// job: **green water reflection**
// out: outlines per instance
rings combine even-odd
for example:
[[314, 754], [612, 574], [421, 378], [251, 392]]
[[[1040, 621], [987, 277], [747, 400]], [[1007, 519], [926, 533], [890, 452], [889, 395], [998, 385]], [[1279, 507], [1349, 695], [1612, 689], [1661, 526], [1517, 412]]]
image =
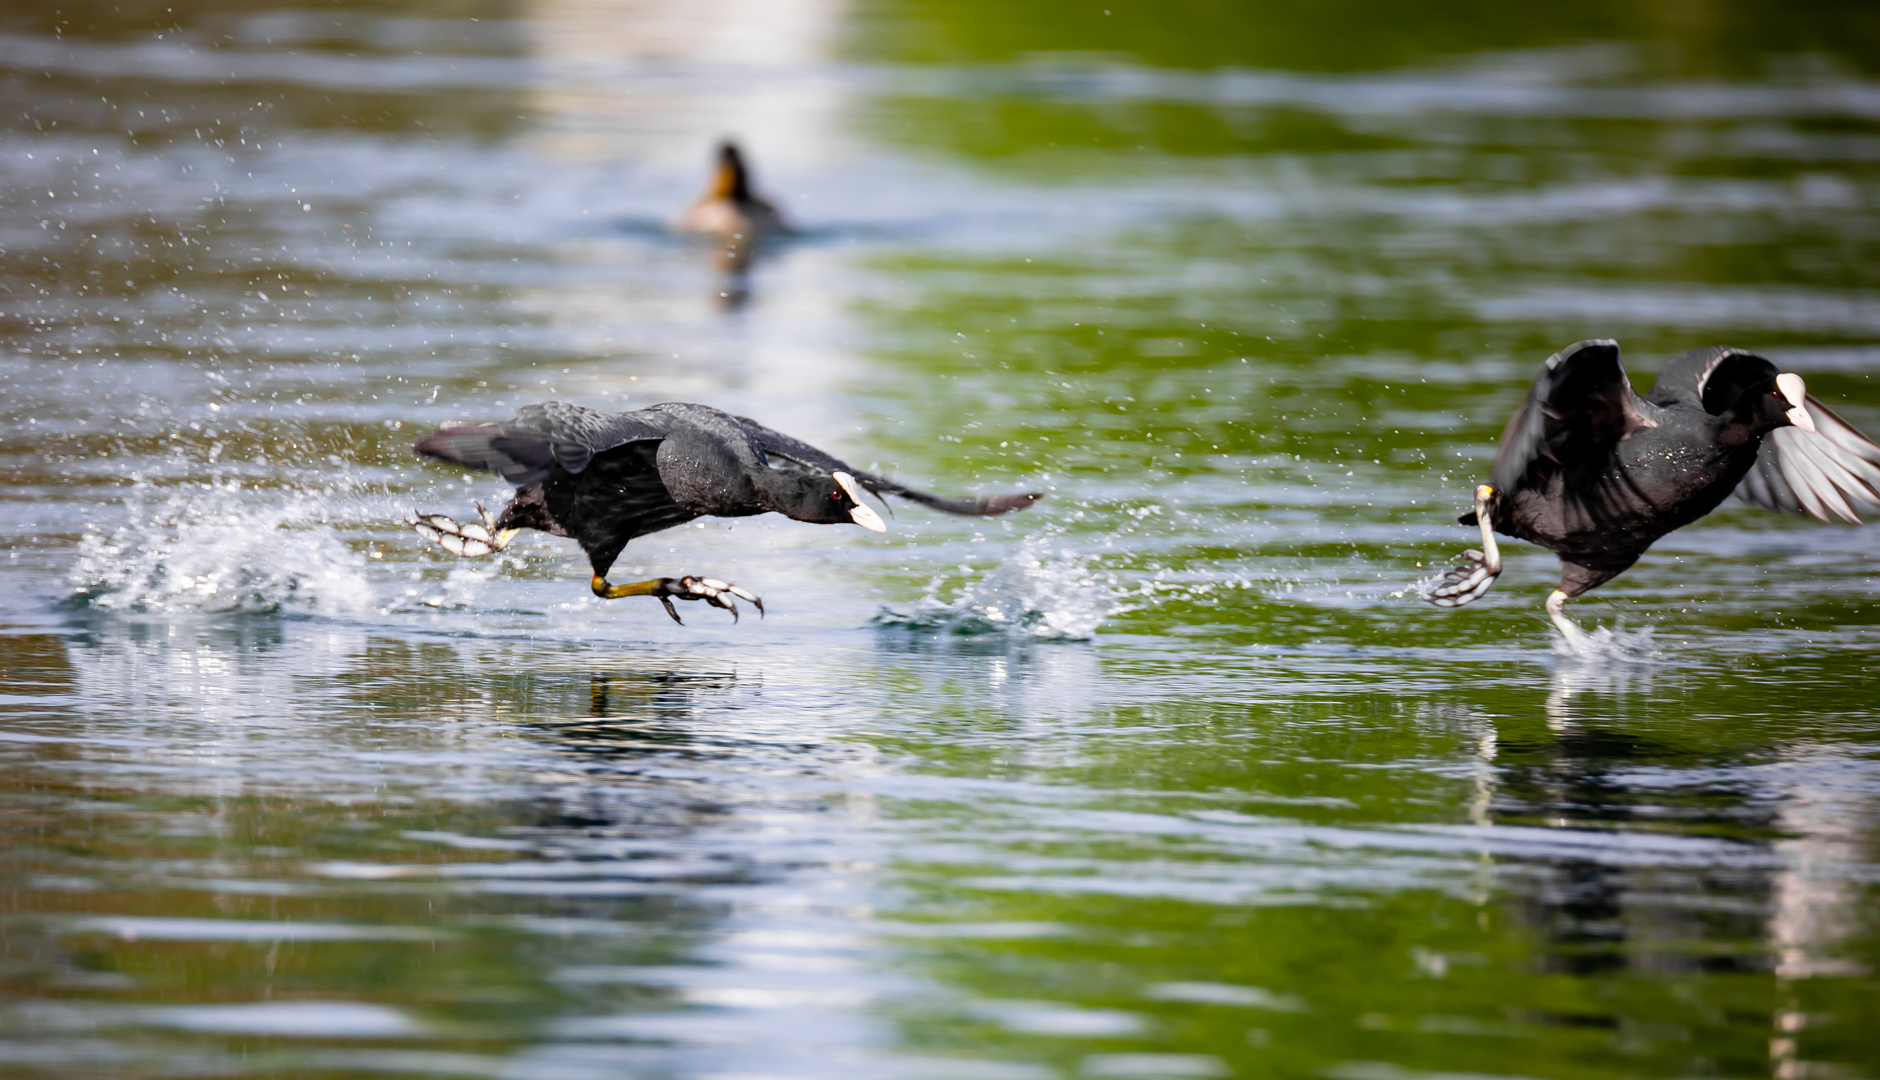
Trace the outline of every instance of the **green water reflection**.
[[1043, 53], [1112, 54], [1153, 66], [1204, 70], [1231, 67], [1310, 72], [1355, 72], [1445, 62], [1471, 54], [1584, 46], [1590, 43], [1628, 43], [1654, 56], [1653, 73], [1737, 78], [1762, 74], [1772, 59], [1800, 53], [1826, 57], [1860, 70], [1871, 70], [1880, 51], [1880, 27], [1869, 8], [1852, 0], [1811, 5], [1805, 15], [1777, 2], [1611, 2], [1525, 10], [1476, 0], [1436, 4], [1398, 0], [1214, 2], [1084, 4], [1036, 0], [1015, 3], [934, 1], [864, 4], [857, 34], [860, 54], [912, 63], [1010, 63]]

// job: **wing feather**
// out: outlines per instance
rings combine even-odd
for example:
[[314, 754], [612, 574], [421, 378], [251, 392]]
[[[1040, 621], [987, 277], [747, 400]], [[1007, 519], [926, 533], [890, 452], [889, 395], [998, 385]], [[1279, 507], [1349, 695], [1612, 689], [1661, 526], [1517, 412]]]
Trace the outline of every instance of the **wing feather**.
[[1570, 492], [1589, 487], [1605, 471], [1614, 448], [1640, 428], [1656, 426], [1646, 412], [1654, 408], [1637, 398], [1621, 365], [1618, 343], [1605, 338], [1574, 343], [1548, 359], [1535, 379], [1527, 399], [1505, 428], [1492, 475], [1494, 487], [1508, 493], [1525, 481], [1556, 472], [1563, 473]]
[[417, 453], [473, 468], [494, 472], [522, 487], [546, 480], [557, 464], [569, 473], [580, 473], [597, 454], [632, 441], [664, 438], [672, 424], [659, 406], [629, 413], [606, 413], [565, 402], [553, 401], [519, 407], [515, 419], [504, 424], [446, 425], [419, 441], [413, 448]]
[[830, 454], [792, 437], [776, 431], [745, 417], [734, 417], [766, 456], [782, 457], [798, 464], [830, 473], [839, 471], [853, 474], [859, 479], [866, 475], [857, 471], [853, 467]]
[[510, 433], [532, 432], [545, 441], [557, 464], [570, 473], [580, 473], [595, 455], [633, 441], [665, 438], [672, 426], [661, 405], [631, 412], [607, 413], [566, 402], [551, 401], [519, 407]]
[[1829, 520], [1829, 511], [1848, 522], [1861, 522], [1860, 511], [1880, 512], [1880, 446], [1810, 395], [1804, 403], [1818, 430], [1812, 434], [1795, 427], [1780, 428], [1765, 436], [1755, 464], [1734, 492], [1738, 499], [1764, 508]]

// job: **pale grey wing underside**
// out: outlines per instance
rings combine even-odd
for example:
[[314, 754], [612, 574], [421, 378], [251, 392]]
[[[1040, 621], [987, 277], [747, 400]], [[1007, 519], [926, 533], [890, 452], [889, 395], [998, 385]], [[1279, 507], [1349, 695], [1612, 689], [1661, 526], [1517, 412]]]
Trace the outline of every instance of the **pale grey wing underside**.
[[1849, 522], [1860, 523], [1860, 511], [1880, 512], [1880, 444], [1876, 444], [1810, 395], [1804, 403], [1818, 430], [1812, 434], [1795, 427], [1782, 427], [1765, 436], [1754, 466], [1733, 492], [1737, 499], [1769, 509], [1811, 516], [1827, 522], [1831, 513]]

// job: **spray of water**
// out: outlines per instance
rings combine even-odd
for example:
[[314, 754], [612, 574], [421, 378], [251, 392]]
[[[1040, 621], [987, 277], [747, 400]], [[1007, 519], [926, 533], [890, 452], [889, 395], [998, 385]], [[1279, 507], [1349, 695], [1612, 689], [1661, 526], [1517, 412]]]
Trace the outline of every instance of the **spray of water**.
[[1647, 626], [1636, 629], [1626, 629], [1622, 627], [1599, 627], [1585, 631], [1576, 639], [1569, 639], [1556, 634], [1552, 634], [1552, 649], [1556, 655], [1576, 660], [1638, 664], [1650, 664], [1662, 662], [1664, 658], [1653, 637], [1654, 627]]
[[1095, 570], [1095, 557], [1052, 547], [1050, 540], [1033, 537], [978, 580], [966, 583], [951, 599], [941, 599], [944, 577], [930, 580], [926, 594], [910, 612], [883, 607], [873, 620], [876, 625], [937, 631], [957, 635], [1005, 635], [1039, 641], [1080, 641], [1092, 639], [1102, 621], [1117, 607], [1114, 585]]
[[234, 482], [218, 482], [158, 493], [138, 489], [125, 502], [123, 522], [110, 530], [88, 530], [80, 541], [78, 558], [69, 577], [75, 601], [112, 611], [270, 613], [290, 609], [336, 613], [363, 612], [374, 602], [362, 556], [348, 549], [331, 523], [330, 493], [249, 491]]

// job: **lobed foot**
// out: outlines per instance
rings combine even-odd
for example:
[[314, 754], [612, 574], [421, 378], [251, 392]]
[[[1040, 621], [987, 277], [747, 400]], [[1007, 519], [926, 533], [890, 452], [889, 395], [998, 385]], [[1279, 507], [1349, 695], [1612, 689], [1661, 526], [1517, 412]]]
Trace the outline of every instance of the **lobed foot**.
[[663, 578], [612, 586], [599, 574], [592, 577], [591, 588], [595, 594], [605, 600], [642, 595], [657, 597], [676, 623], [684, 624], [671, 600], [703, 601], [711, 605], [731, 612], [736, 623], [740, 613], [733, 598], [741, 598], [751, 603], [763, 616], [764, 608], [761, 597], [739, 586], [713, 578], [693, 576]]
[[466, 558], [483, 556], [504, 550], [520, 529], [498, 529], [494, 516], [479, 501], [475, 505], [481, 523], [462, 524], [446, 515], [414, 512], [413, 516], [406, 519], [406, 524], [423, 537], [457, 556]]
[[1469, 549], [1464, 552], [1464, 562], [1448, 570], [1440, 580], [1423, 592], [1422, 598], [1436, 606], [1453, 608], [1465, 605], [1479, 598], [1491, 588], [1501, 571], [1498, 559], [1493, 566], [1481, 550]]
[[1481, 532], [1484, 547], [1480, 550], [1470, 549], [1464, 552], [1465, 562], [1449, 570], [1438, 582], [1422, 591], [1421, 598], [1437, 606], [1450, 608], [1463, 606], [1479, 598], [1488, 591], [1502, 571], [1502, 562], [1492, 528], [1492, 508], [1498, 493], [1492, 485], [1480, 484], [1474, 490], [1474, 515]]

